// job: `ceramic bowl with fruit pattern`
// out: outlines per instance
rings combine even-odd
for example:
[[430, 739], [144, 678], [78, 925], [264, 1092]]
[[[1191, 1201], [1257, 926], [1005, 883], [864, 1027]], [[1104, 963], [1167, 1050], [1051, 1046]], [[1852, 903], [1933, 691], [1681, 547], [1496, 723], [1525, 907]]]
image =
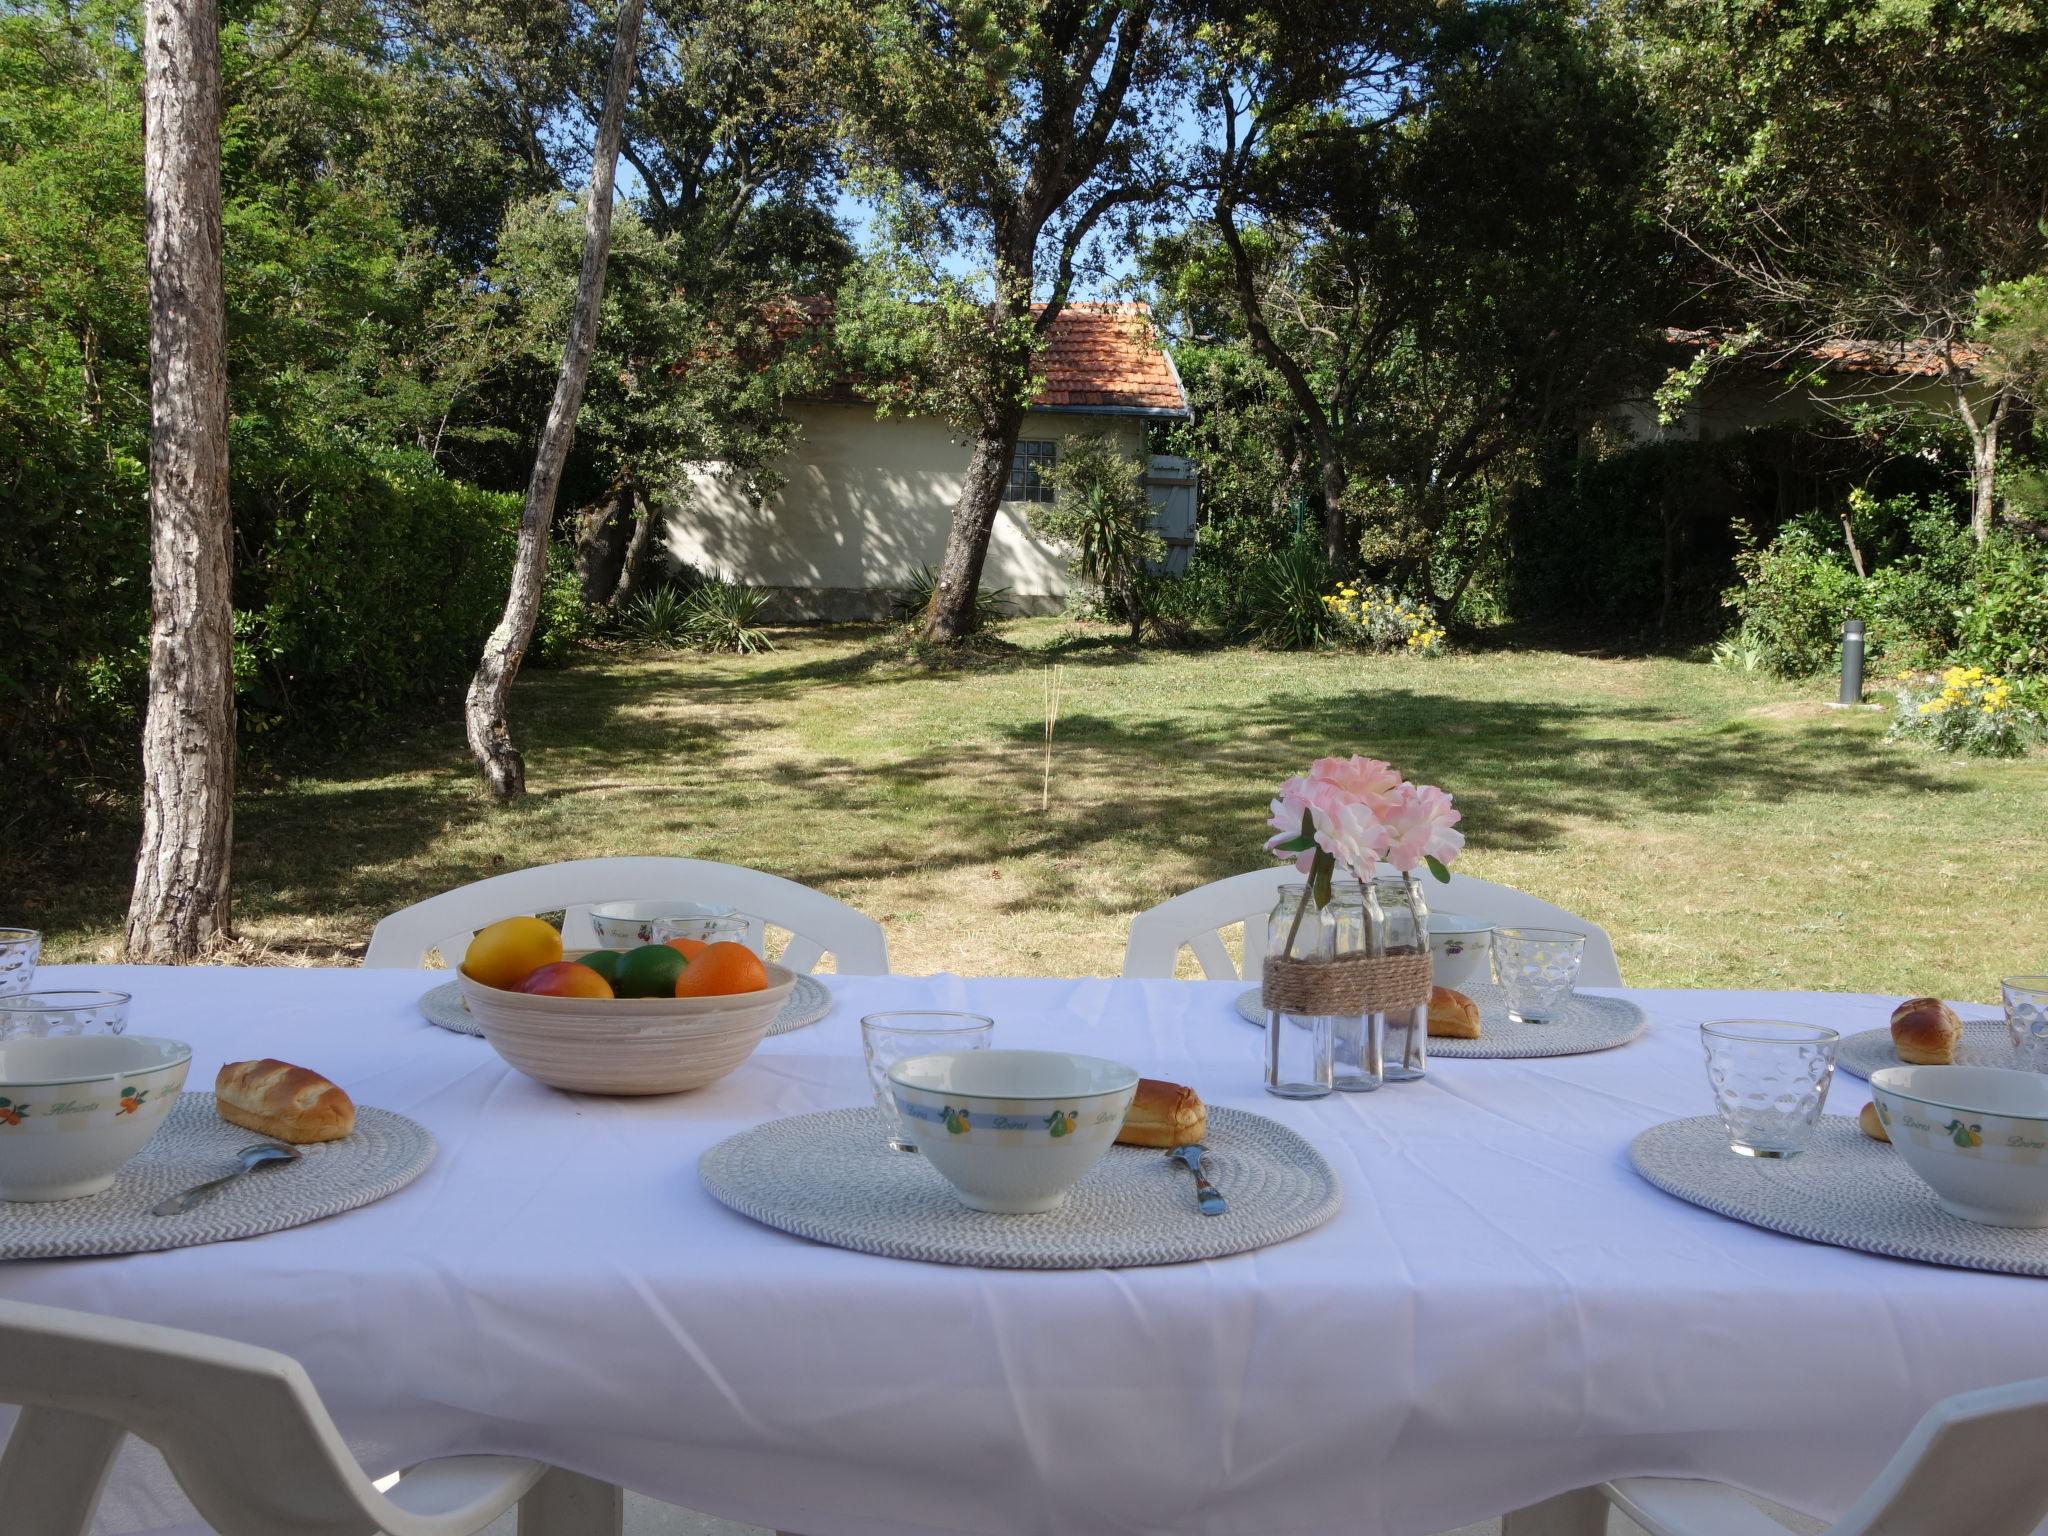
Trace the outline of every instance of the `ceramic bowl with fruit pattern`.
[[891, 1066], [887, 1074], [899, 1113], [917, 1125], [917, 1146], [970, 1208], [1003, 1213], [1045, 1212], [1056, 1208], [1113, 1143], [1136, 1090], [1139, 1074], [1125, 1065], [1100, 1058], [1056, 1051], [983, 1050], [908, 1058]]
[[1993, 1067], [1936, 1065], [1884, 1068], [1869, 1078], [1873, 1099], [1892, 1143], [1914, 1173], [1931, 1186], [1946, 1211], [1968, 1220], [1996, 1226], [2048, 1228], [2048, 1075]]
[[111, 1186], [119, 1170], [151, 1139], [183, 1089], [192, 1049], [182, 1042], [152, 1037], [99, 1034], [16, 1038], [0, 1041], [0, 1200], [27, 1201], [71, 1199], [98, 1194]]

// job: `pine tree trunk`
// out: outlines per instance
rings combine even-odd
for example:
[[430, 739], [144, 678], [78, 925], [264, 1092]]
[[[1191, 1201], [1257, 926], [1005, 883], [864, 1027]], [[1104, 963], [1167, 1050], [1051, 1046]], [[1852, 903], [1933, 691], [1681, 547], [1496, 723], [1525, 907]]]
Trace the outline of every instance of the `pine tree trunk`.
[[576, 518], [576, 542], [575, 565], [582, 602], [595, 609], [609, 603], [618, 590], [630, 536], [633, 495], [630, 482], [622, 480], [613, 486], [602, 501], [581, 511]]
[[511, 739], [507, 718], [508, 695], [533, 631], [545, 579], [547, 543], [564, 464], [571, 445], [597, 329], [610, 240], [614, 178], [622, 134], [624, 103], [632, 85], [643, 0], [621, 0], [604, 101], [594, 149], [577, 292], [559, 378], [541, 438], [521, 517], [515, 562], [506, 609], [487, 641], [468, 692], [465, 716], [468, 742], [492, 796], [505, 800], [525, 793], [524, 761]]
[[[622, 607], [633, 600], [644, 588], [653, 562], [660, 512], [652, 500], [638, 496], [638, 514], [632, 523], [632, 530], [623, 561], [621, 577], [614, 599], [615, 604]], [[629, 478], [628, 503], [637, 493]]]
[[952, 517], [947, 543], [922, 632], [926, 639], [951, 642], [972, 634], [978, 625], [975, 598], [1025, 412], [1018, 405], [986, 416], [977, 434]]
[[148, 705], [142, 739], [144, 823], [126, 929], [127, 955], [136, 962], [195, 959], [210, 939], [230, 932], [230, 881], [235, 754], [226, 378], [221, 220], [219, 23], [215, 0], [144, 0], [146, 242], [151, 322], [150, 364], [152, 417], [150, 476], [152, 616]]

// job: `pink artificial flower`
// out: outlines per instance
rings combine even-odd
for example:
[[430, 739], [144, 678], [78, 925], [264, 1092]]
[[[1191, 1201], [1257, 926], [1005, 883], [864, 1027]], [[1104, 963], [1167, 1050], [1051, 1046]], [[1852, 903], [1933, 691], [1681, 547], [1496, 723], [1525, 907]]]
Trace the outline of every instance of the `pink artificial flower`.
[[1310, 871], [1315, 853], [1314, 848], [1296, 853], [1283, 851], [1277, 845], [1296, 839], [1301, 833], [1304, 813], [1313, 814], [1315, 807], [1309, 797], [1309, 783], [1308, 778], [1297, 776], [1284, 781], [1270, 806], [1272, 814], [1269, 824], [1275, 833], [1266, 843], [1266, 848], [1275, 858], [1289, 861], [1305, 875]]
[[[1391, 794], [1401, 785], [1400, 775], [1383, 762], [1356, 756], [1349, 759], [1326, 758], [1315, 761], [1308, 776], [1288, 778], [1271, 804], [1273, 835], [1265, 846], [1277, 858], [1287, 859], [1303, 874], [1310, 874], [1318, 848], [1361, 879], [1370, 877], [1389, 840], [1382, 814]], [[1279, 845], [1299, 838], [1306, 815], [1316, 847], [1299, 851], [1282, 850]]]
[[1389, 797], [1383, 816], [1389, 839], [1383, 855], [1386, 862], [1404, 873], [1411, 873], [1428, 857], [1448, 866], [1465, 844], [1463, 834], [1453, 830], [1461, 818], [1449, 794], [1435, 786], [1404, 784]]

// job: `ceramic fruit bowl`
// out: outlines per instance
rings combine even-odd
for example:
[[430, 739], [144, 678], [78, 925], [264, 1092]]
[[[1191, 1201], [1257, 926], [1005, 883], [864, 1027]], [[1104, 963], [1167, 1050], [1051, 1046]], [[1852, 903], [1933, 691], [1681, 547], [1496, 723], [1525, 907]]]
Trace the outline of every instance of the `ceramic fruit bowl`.
[[1953, 1065], [1892, 1067], [1876, 1071], [1869, 1080], [1873, 1098], [1891, 1141], [1913, 1171], [1933, 1188], [1944, 1210], [1968, 1220], [1996, 1226], [2048, 1228], [2048, 1075], [1997, 1068]]
[[1122, 1064], [1100, 1058], [1055, 1051], [987, 1050], [907, 1058], [889, 1067], [888, 1076], [899, 1113], [916, 1124], [917, 1147], [972, 1209], [1004, 1213], [1045, 1212], [1060, 1206], [1069, 1191], [1101, 1158], [1117, 1136], [1136, 1089], [1139, 1074]]
[[1452, 913], [1431, 912], [1428, 917], [1434, 985], [1461, 990], [1473, 982], [1487, 979], [1491, 937], [1494, 926], [1493, 922]]
[[192, 1053], [189, 1045], [168, 1039], [104, 1034], [16, 1038], [0, 1041], [0, 1199], [19, 1201], [61, 1200], [97, 1194], [111, 1186], [119, 1170], [150, 1140], [181, 1093]]
[[615, 1095], [644, 1095], [674, 1093], [702, 1087], [731, 1073], [754, 1051], [795, 984], [795, 974], [779, 965], [765, 964], [769, 985], [756, 992], [692, 998], [584, 998], [528, 994], [486, 986], [457, 971], [463, 998], [488, 1042], [509, 1065], [549, 1086], [570, 1091]]
[[636, 946], [663, 941], [664, 934], [657, 929], [662, 919], [703, 919], [736, 916], [736, 909], [725, 903], [684, 901], [669, 899], [597, 903], [588, 909], [588, 916], [601, 947], [618, 950], [630, 950]]

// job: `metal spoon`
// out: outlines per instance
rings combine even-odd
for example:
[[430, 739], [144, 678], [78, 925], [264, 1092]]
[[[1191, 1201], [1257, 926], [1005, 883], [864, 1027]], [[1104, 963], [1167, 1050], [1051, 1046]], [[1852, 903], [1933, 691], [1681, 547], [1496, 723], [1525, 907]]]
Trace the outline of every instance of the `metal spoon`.
[[1199, 1210], [1205, 1216], [1216, 1216], [1226, 1212], [1227, 1204], [1222, 1194], [1204, 1173], [1201, 1164], [1206, 1148], [1199, 1144], [1190, 1144], [1168, 1150], [1166, 1155], [1171, 1160], [1179, 1162], [1194, 1174]]
[[296, 1147], [267, 1141], [247, 1147], [238, 1154], [238, 1167], [225, 1176], [199, 1184], [166, 1199], [152, 1208], [151, 1214], [158, 1216], [176, 1215], [188, 1211], [209, 1198], [221, 1188], [255, 1169], [273, 1163], [297, 1160], [301, 1156]]

